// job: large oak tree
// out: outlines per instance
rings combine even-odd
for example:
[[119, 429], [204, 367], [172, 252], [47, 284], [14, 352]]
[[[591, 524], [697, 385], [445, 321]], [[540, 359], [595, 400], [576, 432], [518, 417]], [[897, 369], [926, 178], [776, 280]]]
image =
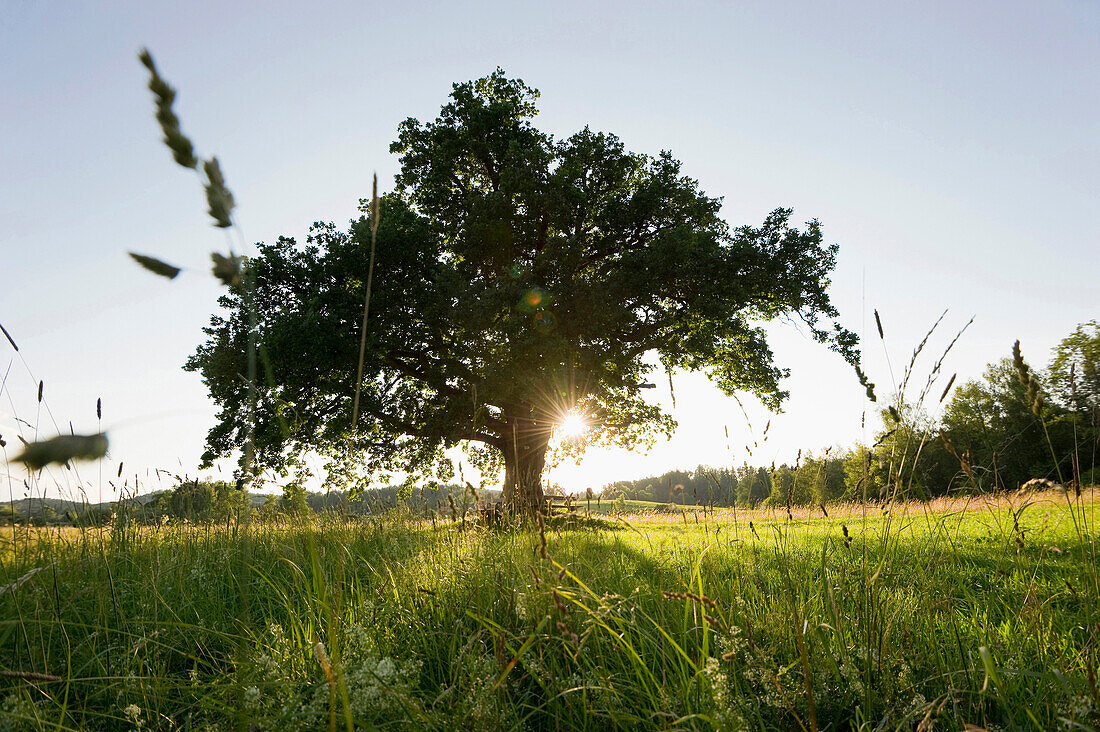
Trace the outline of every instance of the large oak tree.
[[819, 340], [858, 368], [857, 338], [839, 325], [826, 289], [838, 248], [824, 244], [818, 222], [792, 227], [789, 209], [777, 208], [758, 226], [728, 227], [719, 214], [721, 200], [705, 195], [667, 151], [653, 157], [628, 152], [616, 136], [586, 129], [560, 140], [532, 126], [538, 92], [498, 71], [483, 79], [454, 85], [450, 100], [433, 122], [404, 121], [391, 148], [402, 164], [395, 191], [383, 197], [357, 426], [351, 424], [370, 240], [370, 219], [354, 220], [348, 229], [316, 224], [304, 246], [287, 237], [261, 246], [249, 265], [250, 296], [243, 287], [228, 294], [187, 368], [201, 373], [221, 411], [208, 439], [207, 462], [245, 447], [251, 418], [245, 364], [249, 338], [248, 301], [253, 301], [261, 367], [255, 434], [256, 466], [288, 469], [303, 452], [319, 451], [361, 470], [429, 470], [449, 447], [469, 443], [488, 469], [504, 464], [506, 500], [518, 507], [535, 505], [553, 428], [568, 411], [583, 412], [591, 426], [590, 440], [630, 446], [675, 428], [670, 417], [642, 398], [654, 368], [702, 370], [726, 393], [746, 389], [776, 409], [787, 394], [760, 323], [780, 316], [798, 319]]

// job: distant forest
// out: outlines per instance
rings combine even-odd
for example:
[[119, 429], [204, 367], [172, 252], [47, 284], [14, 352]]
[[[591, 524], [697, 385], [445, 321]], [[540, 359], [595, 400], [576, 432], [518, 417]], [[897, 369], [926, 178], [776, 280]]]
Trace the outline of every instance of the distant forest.
[[612, 483], [604, 489], [603, 496], [691, 505], [696, 504], [755, 506], [763, 504], [818, 505], [835, 501], [876, 500], [892, 496], [922, 500], [950, 493], [1014, 490], [1034, 477], [1066, 485], [1092, 485], [1098, 483], [1097, 454], [1100, 449], [1099, 409], [1100, 399], [1100, 329], [1095, 321], [1080, 326], [1055, 348], [1049, 367], [1041, 371], [1030, 369], [1016, 345], [1012, 355], [988, 366], [982, 378], [965, 383], [950, 393], [953, 377], [939, 400], [946, 403], [941, 418], [930, 418], [923, 407], [926, 397], [935, 398], [926, 387], [914, 404], [901, 399], [881, 411], [883, 426], [872, 445], [827, 449], [815, 455], [805, 450], [794, 464], [755, 466], [745, 462], [738, 468], [697, 467], [694, 471], [672, 471], [660, 476]]

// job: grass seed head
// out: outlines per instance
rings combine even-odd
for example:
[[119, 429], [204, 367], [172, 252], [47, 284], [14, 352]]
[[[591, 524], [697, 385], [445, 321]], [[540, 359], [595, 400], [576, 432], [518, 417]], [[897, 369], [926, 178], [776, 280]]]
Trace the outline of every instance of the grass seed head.
[[244, 257], [231, 254], [227, 256], [216, 252], [211, 252], [211, 259], [213, 262], [212, 272], [214, 276], [227, 286], [232, 287], [238, 286], [241, 282], [241, 276]]
[[370, 224], [372, 237], [376, 235], [380, 219], [380, 200], [378, 194], [378, 183], [377, 174], [373, 174], [372, 195], [370, 211]]
[[137, 262], [140, 266], [153, 273], [173, 280], [180, 273], [181, 269], [158, 259], [145, 255], [138, 254], [134, 252], [128, 252], [129, 256]]
[[232, 224], [230, 217], [231, 212], [235, 205], [234, 197], [227, 187], [216, 156], [203, 163], [203, 170], [207, 179], [205, 187], [210, 216], [215, 219], [215, 225], [220, 228], [229, 228]]
[[[66, 680], [62, 677], [38, 672], [7, 670], [0, 670], [0, 677], [4, 678], [36, 682], [60, 682]], [[11, 585], [1, 588], [7, 590]]]
[[0, 323], [0, 330], [16, 352], [18, 352], [19, 348], [10, 334]]
[[568, 614], [568, 610], [560, 594], [556, 590], [552, 590], [552, 596], [553, 602], [557, 610], [563, 617]]
[[52, 463], [64, 464], [75, 459], [95, 460], [103, 457], [107, 453], [108, 442], [106, 434], [100, 433], [92, 435], [62, 435], [40, 442], [26, 443], [24, 451], [14, 459], [23, 463], [33, 470], [38, 470]]
[[325, 674], [328, 683], [330, 688], [334, 689], [336, 685], [336, 678], [333, 670], [323, 642], [318, 641], [313, 647], [314, 653]]
[[575, 650], [579, 650], [579, 636], [574, 632], [564, 623], [560, 621], [557, 621], [556, 626], [558, 630], [571, 644]]
[[957, 376], [957, 373], [953, 373], [942, 393], [939, 399], [939, 403], [943, 402], [950, 390]]
[[1015, 340], [1012, 350], [1013, 360], [1018, 379], [1022, 385], [1028, 384], [1029, 368], [1022, 356], [1020, 345], [1020, 340]]
[[1043, 396], [1041, 383], [1024, 360], [1021, 352], [1019, 339], [1013, 344], [1013, 362], [1017, 373], [1018, 381], [1027, 388], [1026, 400], [1030, 409], [1035, 416], [1041, 416], [1043, 406], [1045, 401]]
[[859, 382], [865, 389], [866, 396], [871, 403], [877, 401], [874, 389], [875, 385], [870, 381], [866, 374], [862, 369], [859, 364], [855, 364], [855, 369]]
[[172, 109], [176, 92], [160, 75], [151, 54], [144, 48], [139, 54], [140, 62], [150, 71], [150, 79], [148, 86], [155, 96], [156, 111], [155, 115], [164, 135], [164, 141], [171, 151], [176, 162], [185, 168], [196, 169], [198, 162], [192, 143], [181, 131], [179, 118]]

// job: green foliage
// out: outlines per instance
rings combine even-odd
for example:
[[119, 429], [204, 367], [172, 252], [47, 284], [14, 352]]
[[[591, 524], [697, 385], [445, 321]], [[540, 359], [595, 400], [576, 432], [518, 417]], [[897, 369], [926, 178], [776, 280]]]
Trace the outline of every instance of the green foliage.
[[1069, 409], [1085, 415], [1092, 413], [1100, 406], [1100, 324], [1094, 320], [1077, 326], [1074, 331], [1056, 346], [1048, 370], [1051, 389], [1060, 404]]
[[831, 451], [827, 451], [819, 458], [808, 457], [799, 474], [808, 476], [811, 501], [814, 505], [830, 503], [846, 494], [846, 478], [843, 460], [832, 455]]
[[768, 471], [763, 467], [754, 469], [747, 467], [738, 483], [737, 494], [737, 505], [752, 507], [757, 505], [768, 497], [771, 491], [771, 481]]
[[[940, 439], [938, 424], [921, 409], [898, 398], [897, 404], [881, 412], [883, 427], [872, 450], [872, 461], [875, 465], [868, 475], [868, 497], [876, 499], [894, 497], [906, 500], [923, 499], [947, 493], [953, 486], [958, 476], [958, 460], [948, 455]], [[857, 469], [854, 464], [848, 474]], [[862, 487], [857, 495], [862, 496]]]
[[306, 513], [310, 510], [305, 489], [299, 484], [291, 483], [283, 488], [283, 492], [278, 504], [279, 509], [285, 513], [293, 515], [302, 515]]
[[172, 516], [194, 520], [204, 520], [208, 518], [213, 502], [213, 492], [209, 483], [197, 481], [182, 483], [173, 490], [169, 498], [169, 509]]
[[257, 509], [257, 512], [260, 517], [269, 519], [273, 517], [277, 511], [279, 506], [279, 498], [272, 494], [270, 494], [265, 497], [263, 504]]
[[[1039, 477], [1060, 480], [1060, 471], [1069, 476], [1069, 456], [1073, 454], [1073, 439], [1061, 417], [1061, 410], [1047, 401], [1039, 416], [1032, 412], [1034, 400], [1028, 393], [1028, 384], [1021, 383], [1012, 360], [1005, 358], [988, 367], [981, 380], [971, 380], [957, 389], [944, 411], [943, 427], [957, 451], [967, 456], [977, 483], [983, 490], [1015, 488], [1030, 479]], [[1055, 464], [1051, 455], [1059, 455], [1059, 463]]]
[[248, 516], [252, 510], [251, 500], [247, 491], [241, 489], [231, 483], [224, 481], [214, 481], [211, 486], [213, 497], [213, 505], [211, 509], [211, 519], [222, 524], [231, 520], [241, 520]]
[[35, 512], [31, 514], [30, 521], [32, 525], [41, 526], [57, 523], [62, 518], [53, 507], [46, 503], [42, 503]]
[[809, 497], [807, 493], [804, 501], [795, 500], [795, 471], [784, 463], [770, 473], [771, 491], [767, 500], [768, 505], [785, 505], [789, 502], [793, 504], [807, 502]]
[[141, 517], [147, 520], [155, 520], [157, 513], [162, 511], [169, 516], [194, 522], [211, 521], [222, 523], [245, 516], [251, 511], [251, 504], [247, 493], [230, 483], [223, 481], [205, 481], [195, 480], [182, 482], [166, 496], [165, 505], [147, 504], [146, 508], [151, 510], [141, 512]]
[[667, 472], [659, 476], [651, 476], [631, 481], [617, 481], [605, 487], [604, 495], [623, 495], [625, 499], [667, 503], [674, 502], [679, 505], [706, 505], [729, 506], [735, 500], [738, 480], [736, 475], [728, 470], [699, 465], [693, 471], [677, 470]]
[[1034, 477], [1066, 482], [1079, 477], [1087, 485], [1095, 465], [1099, 442], [1093, 413], [1095, 358], [1100, 342], [1095, 323], [1080, 325], [1054, 349], [1050, 368], [1045, 374], [1029, 368], [1017, 342], [1011, 356], [989, 365], [981, 379], [970, 380], [955, 389], [938, 422], [904, 400], [882, 412], [884, 428], [871, 449], [859, 445], [848, 457], [845, 469], [851, 497], [877, 497], [893, 494], [916, 498], [936, 496], [955, 490], [982, 491], [1014, 489]]
[[[270, 378], [260, 386], [255, 453], [261, 467], [289, 470], [295, 455], [314, 449], [369, 472], [398, 469], [429, 475], [438, 465], [442, 450], [471, 440], [497, 453], [507, 473], [505, 491], [533, 491], [541, 475], [552, 425], [572, 408], [584, 412], [593, 426], [591, 441], [630, 447], [671, 431], [674, 421], [641, 397], [656, 354], [663, 367], [704, 370], [723, 391], [749, 390], [775, 409], [786, 395], [759, 322], [786, 315], [803, 320], [813, 337], [857, 364], [856, 337], [831, 321], [837, 314], [826, 291], [838, 248], [825, 244], [819, 223], [793, 228], [790, 209], [776, 209], [761, 225], [730, 229], [719, 216], [720, 200], [704, 194], [667, 151], [653, 157], [628, 152], [616, 136], [585, 129], [560, 141], [532, 126], [538, 92], [500, 72], [456, 86], [435, 122], [404, 121], [391, 149], [401, 157], [396, 191], [383, 198], [361, 394], [362, 430], [350, 429], [363, 294], [369, 258], [370, 220], [362, 217], [345, 231], [327, 223], [315, 226], [305, 245], [284, 238], [264, 245], [250, 265], [257, 322], [255, 335]], [[227, 314], [213, 317], [207, 339], [186, 365], [201, 373], [221, 411], [208, 439], [207, 461], [245, 447], [251, 417], [244, 374], [249, 332], [246, 296], [235, 290], [221, 300]]]
[[109, 508], [100, 506], [93, 506], [78, 514], [76, 518], [72, 523], [78, 526], [89, 527], [104, 527], [109, 525], [113, 514]]

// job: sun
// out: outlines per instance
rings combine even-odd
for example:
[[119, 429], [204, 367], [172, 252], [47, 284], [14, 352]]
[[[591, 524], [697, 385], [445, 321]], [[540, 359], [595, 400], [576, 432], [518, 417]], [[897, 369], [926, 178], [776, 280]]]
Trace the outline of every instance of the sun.
[[575, 412], [566, 413], [558, 425], [555, 430], [560, 440], [568, 440], [578, 438], [587, 432], [589, 428], [589, 424], [583, 416]]

